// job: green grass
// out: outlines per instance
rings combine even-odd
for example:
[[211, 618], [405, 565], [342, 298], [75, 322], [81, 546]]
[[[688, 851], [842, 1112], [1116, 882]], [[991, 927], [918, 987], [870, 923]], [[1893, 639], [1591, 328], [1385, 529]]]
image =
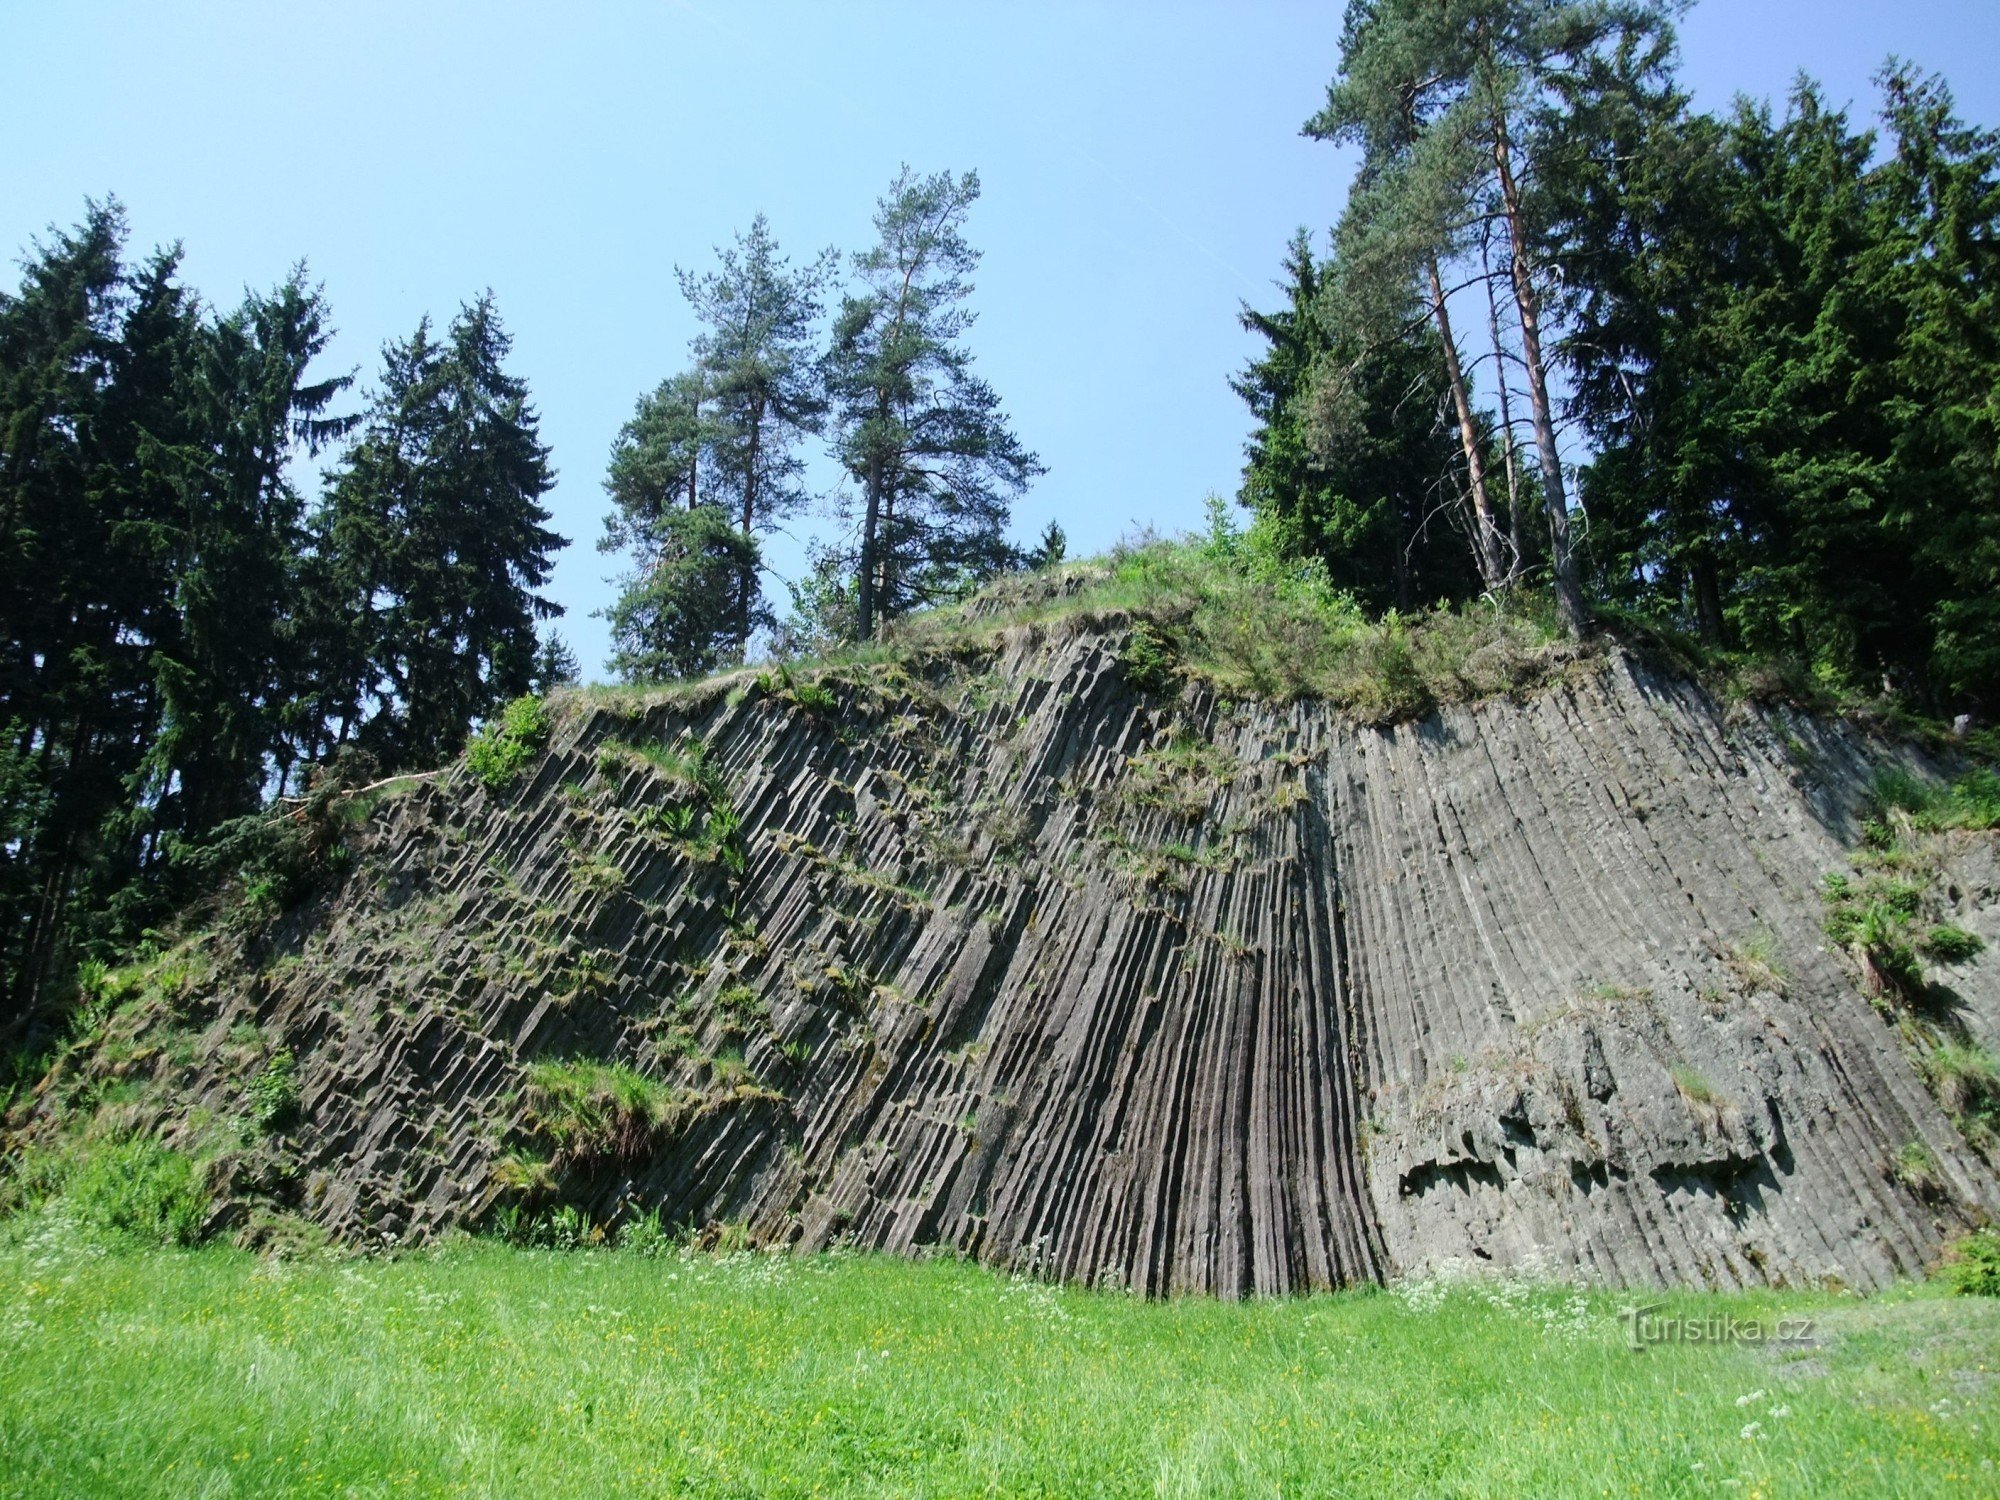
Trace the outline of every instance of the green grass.
[[693, 1108], [693, 1103], [679, 1091], [622, 1063], [607, 1064], [589, 1059], [538, 1062], [529, 1068], [531, 1110], [537, 1127], [565, 1161], [588, 1164], [604, 1159], [627, 1160], [642, 1158]]
[[1503, 605], [1476, 603], [1371, 619], [1314, 564], [1280, 560], [1217, 514], [1207, 536], [1122, 544], [1104, 558], [998, 581], [967, 608], [939, 610], [895, 621], [889, 640], [908, 649], [944, 649], [976, 644], [1005, 628], [1068, 622], [1133, 624], [1122, 658], [1128, 680], [1144, 691], [1170, 695], [1183, 679], [1199, 679], [1228, 695], [1283, 700], [1313, 697], [1371, 723], [1418, 718], [1444, 703], [1472, 701], [1518, 690], [1561, 676], [1577, 653], [1560, 645], [1547, 602], [1525, 589]]
[[524, 1251], [483, 1244], [386, 1261], [263, 1261], [229, 1250], [86, 1253], [43, 1220], [17, 1220], [0, 1269], [0, 1486], [22, 1495], [1375, 1495], [1992, 1494], [2000, 1445], [2000, 1301], [1909, 1288], [1869, 1300], [1808, 1293], [1662, 1299], [1680, 1314], [1814, 1318], [1817, 1344], [1794, 1352], [1703, 1344], [1628, 1350], [1617, 1296], [1525, 1287], [1365, 1293], [1232, 1305], [1201, 1299], [1164, 1303], [1018, 1281], [954, 1262]]
[[[1358, 719], [1380, 724], [1422, 717], [1441, 704], [1474, 701], [1554, 682], [1600, 652], [1561, 641], [1549, 599], [1523, 588], [1502, 603], [1480, 602], [1369, 619], [1350, 595], [1334, 588], [1318, 562], [1282, 559], [1256, 530], [1240, 532], [1217, 501], [1206, 533], [1168, 540], [1149, 535], [1118, 545], [1102, 557], [997, 579], [967, 599], [897, 617], [874, 642], [828, 644], [813, 655], [752, 673], [739, 668], [702, 682], [562, 691], [632, 717], [658, 702], [692, 705], [725, 693], [738, 700], [752, 690], [788, 699], [816, 717], [837, 722], [843, 710], [842, 682], [864, 700], [891, 682], [909, 689], [906, 669], [927, 660], [950, 659], [967, 668], [1017, 630], [1095, 628], [1127, 632], [1121, 656], [1126, 681], [1139, 690], [1170, 699], [1189, 681], [1202, 681], [1231, 698], [1319, 699]], [[973, 678], [961, 709], [976, 713], [988, 708]]]
[[1985, 831], [2000, 828], [2000, 772], [1984, 768], [1975, 769], [1946, 784], [1923, 781], [1897, 766], [1879, 772], [1873, 790], [1873, 799], [1880, 813], [1901, 812], [1907, 814], [1916, 830], [1930, 832], [1953, 830]]
[[510, 786], [546, 742], [555, 725], [551, 712], [540, 699], [525, 695], [508, 703], [497, 718], [488, 722], [467, 742], [466, 759], [470, 773], [490, 790], [498, 791]]

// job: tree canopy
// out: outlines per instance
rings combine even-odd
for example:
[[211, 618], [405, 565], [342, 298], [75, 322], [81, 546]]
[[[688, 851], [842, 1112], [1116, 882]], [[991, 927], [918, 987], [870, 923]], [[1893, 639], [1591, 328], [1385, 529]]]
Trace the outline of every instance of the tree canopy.
[[[361, 412], [339, 410], [353, 377], [319, 369], [332, 332], [328, 303], [301, 265], [275, 288], [218, 311], [181, 283], [178, 247], [129, 263], [121, 208], [89, 203], [82, 222], [31, 247], [17, 292], [0, 295], [0, 881], [0, 992], [19, 1018], [94, 944], [123, 942], [207, 880], [206, 847], [343, 751], [367, 751], [382, 769], [429, 765], [458, 749], [473, 724], [562, 664], [560, 643], [535, 631], [560, 609], [540, 593], [558, 546], [538, 500], [553, 480], [525, 386], [503, 368], [508, 345], [489, 295], [464, 309], [440, 341], [425, 326], [387, 349], [380, 386]], [[296, 459], [338, 455], [323, 493], [309, 495]]]
[[[1306, 133], [1360, 147], [1362, 163], [1324, 259], [1301, 237], [1287, 250], [1281, 308], [1244, 316], [1267, 347], [1235, 381], [1255, 420], [1241, 496], [1288, 552], [1321, 557], [1357, 598], [1379, 606], [1544, 587], [1572, 632], [1596, 609], [1631, 611], [1725, 649], [1792, 658], [1828, 684], [1893, 692], [1932, 711], [1992, 712], [2000, 696], [2000, 291], [2000, 136], [1960, 121], [1945, 83], [1893, 59], [1881, 74], [1881, 129], [1859, 129], [1803, 79], [1781, 115], [1747, 101], [1721, 117], [1698, 113], [1675, 81], [1674, 4], [1642, 0], [1353, 0], [1329, 97]], [[1421, 568], [1445, 516], [1471, 568]], [[1488, 348], [1465, 338], [1482, 321]]]

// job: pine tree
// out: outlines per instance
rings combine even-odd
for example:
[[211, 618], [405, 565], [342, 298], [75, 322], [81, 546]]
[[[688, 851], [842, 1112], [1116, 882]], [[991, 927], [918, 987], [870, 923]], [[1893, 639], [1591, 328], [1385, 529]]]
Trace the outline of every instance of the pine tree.
[[701, 276], [679, 271], [681, 289], [705, 327], [692, 349], [711, 390], [715, 442], [710, 496], [733, 515], [746, 545], [737, 548], [735, 651], [740, 660], [759, 619], [756, 536], [803, 507], [809, 497], [803, 486], [804, 464], [796, 449], [800, 440], [818, 429], [825, 407], [815, 344], [820, 292], [833, 267], [831, 250], [797, 272], [781, 256], [762, 214], [731, 248], [717, 249], [718, 269]]
[[1014, 436], [993, 389], [971, 372], [972, 355], [961, 343], [974, 318], [965, 306], [979, 254], [963, 239], [964, 223], [980, 191], [976, 174], [917, 176], [906, 167], [877, 206], [877, 244], [854, 258], [857, 287], [843, 299], [835, 324], [827, 374], [836, 418], [838, 456], [862, 490], [862, 515], [855, 557], [855, 631], [871, 637], [880, 621], [961, 590], [1010, 565], [1014, 555], [1004, 536], [1011, 500], [1046, 469]]
[[560, 632], [550, 631], [543, 636], [537, 649], [529, 690], [538, 696], [544, 696], [559, 687], [574, 685], [581, 680], [581, 665], [575, 653]]
[[1449, 318], [1451, 263], [1465, 255], [1487, 221], [1504, 229], [1507, 253], [1501, 269], [1519, 340], [1550, 541], [1549, 562], [1560, 618], [1573, 635], [1586, 623], [1570, 528], [1569, 507], [1550, 372], [1556, 354], [1545, 326], [1555, 281], [1543, 257], [1546, 210], [1534, 188], [1545, 162], [1594, 145], [1590, 122], [1610, 99], [1655, 88], [1671, 57], [1673, 37], [1666, 0], [1353, 0], [1348, 12], [1340, 75], [1307, 133], [1362, 145], [1365, 164], [1344, 225], [1344, 253], [1355, 268], [1356, 302], [1399, 307], [1414, 283], [1438, 329], [1469, 473], [1477, 558], [1489, 582], [1501, 575], [1500, 552], [1478, 434]]
[[620, 596], [604, 614], [611, 626], [615, 652], [608, 666], [626, 681], [645, 682], [706, 675], [740, 649], [761, 616], [744, 619], [742, 587], [746, 576], [754, 582], [760, 559], [753, 534], [736, 530], [727, 510], [717, 502], [718, 487], [727, 490], [716, 454], [731, 438], [717, 411], [714, 375], [698, 364], [642, 398], [615, 442], [604, 485], [616, 508], [606, 516], [599, 551], [629, 553], [635, 570], [620, 580]]
[[730, 516], [718, 506], [701, 504], [662, 511], [647, 524], [639, 552], [640, 564], [606, 614], [614, 640], [610, 670], [628, 682], [651, 682], [704, 676], [739, 654], [742, 631], [740, 581], [759, 567], [757, 541], [737, 528]]
[[1340, 325], [1363, 345], [1394, 345], [1409, 336], [1412, 295], [1433, 326], [1464, 470], [1471, 550], [1485, 586], [1500, 588], [1506, 574], [1470, 380], [1454, 326], [1444, 270], [1471, 242], [1480, 169], [1450, 120], [1439, 126], [1452, 81], [1442, 60], [1457, 51], [1459, 18], [1420, 0], [1352, 0], [1345, 17], [1340, 75], [1329, 87], [1327, 103], [1302, 129], [1309, 137], [1362, 147], [1363, 163], [1338, 231], [1338, 275], [1325, 291], [1327, 321]]

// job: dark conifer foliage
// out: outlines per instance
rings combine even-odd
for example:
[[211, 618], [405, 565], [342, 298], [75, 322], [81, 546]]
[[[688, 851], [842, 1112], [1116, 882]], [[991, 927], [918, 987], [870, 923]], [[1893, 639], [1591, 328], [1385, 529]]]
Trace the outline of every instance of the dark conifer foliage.
[[552, 480], [525, 388], [505, 371], [506, 341], [488, 297], [462, 312], [445, 339], [392, 346], [382, 385], [329, 493], [317, 502], [300, 488], [301, 464], [349, 440], [360, 417], [339, 409], [353, 377], [319, 369], [332, 333], [328, 306], [302, 267], [229, 311], [213, 310], [180, 283], [177, 248], [127, 264], [123, 212], [109, 201], [30, 249], [16, 293], [0, 295], [0, 1004], [0, 1032], [61, 990], [70, 966], [96, 945], [123, 943], [214, 876], [212, 845], [345, 746], [367, 746], [385, 768], [433, 764], [499, 703], [568, 666], [533, 626], [556, 609], [539, 595], [557, 539], [537, 502]]
[[1269, 314], [1245, 308], [1241, 321], [1269, 345], [1232, 383], [1260, 421], [1251, 441], [1241, 497], [1257, 514], [1263, 535], [1289, 556], [1321, 558], [1331, 580], [1371, 610], [1403, 609], [1470, 597], [1481, 587], [1454, 472], [1460, 457], [1442, 361], [1420, 312], [1414, 311], [1406, 335], [1372, 346], [1337, 329], [1323, 313], [1323, 270], [1303, 229], [1287, 249], [1282, 286], [1289, 305]]
[[1883, 73], [1883, 132], [1858, 129], [1809, 82], [1799, 85], [1783, 118], [1747, 104], [1725, 121], [1676, 115], [1626, 139], [1575, 189], [1581, 207], [1556, 244], [1579, 270], [1571, 294], [1578, 376], [1572, 406], [1599, 450], [1582, 473], [1599, 591], [1740, 649], [1797, 656], [1834, 681], [1893, 690], [1935, 711], [2000, 709], [2000, 398], [2000, 141], [1957, 120], [1945, 85], [1897, 64]]
[[[1242, 494], [1284, 551], [1325, 558], [1331, 575], [1372, 606], [1552, 584], [1560, 618], [1574, 628], [1590, 605], [1636, 612], [1725, 649], [1793, 659], [1833, 686], [1892, 693], [1933, 712], [2000, 711], [2000, 276], [2000, 135], [1961, 122], [1945, 83], [1893, 59], [1881, 76], [1881, 129], [1861, 129], [1803, 80], [1782, 116], [1747, 102], [1723, 118], [1696, 113], [1674, 79], [1673, 4], [1633, 0], [1352, 0], [1338, 76], [1307, 133], [1359, 144], [1364, 159], [1328, 259], [1295, 241], [1285, 262], [1286, 307], [1244, 318], [1268, 346], [1235, 382], [1257, 419]], [[1423, 568], [1441, 516], [1462, 536], [1474, 576]], [[1490, 352], [1464, 339], [1474, 320], [1490, 326]], [[1546, 527], [1519, 524], [1539, 504]]]
[[828, 367], [840, 461], [861, 491], [862, 514], [853, 557], [856, 633], [865, 640], [884, 619], [953, 595], [1019, 562], [1005, 535], [1012, 499], [1046, 469], [1018, 442], [991, 386], [972, 372], [972, 355], [964, 341], [975, 316], [965, 305], [979, 254], [964, 237], [965, 222], [980, 192], [977, 174], [919, 176], [905, 167], [876, 207], [877, 243], [854, 257], [855, 286], [843, 300], [834, 324]]
[[525, 385], [503, 369], [509, 346], [489, 293], [462, 310], [439, 341], [424, 321], [409, 339], [385, 348], [383, 377], [356, 441], [330, 485], [325, 523], [337, 599], [356, 633], [362, 672], [336, 734], [336, 744], [353, 740], [387, 767], [435, 764], [460, 750], [472, 726], [530, 687], [536, 673], [538, 623], [562, 612], [538, 591], [547, 581], [553, 553], [567, 542], [548, 529], [549, 513], [539, 502], [555, 480]]

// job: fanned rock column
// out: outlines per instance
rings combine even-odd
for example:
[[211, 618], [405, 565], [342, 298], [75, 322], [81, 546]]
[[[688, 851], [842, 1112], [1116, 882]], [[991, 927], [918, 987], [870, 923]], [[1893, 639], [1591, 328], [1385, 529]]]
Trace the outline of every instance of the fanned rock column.
[[[996, 650], [824, 673], [808, 684], [745, 675], [670, 696], [595, 692], [569, 699], [553, 743], [517, 786], [491, 793], [460, 771], [387, 804], [344, 888], [291, 922], [274, 962], [225, 970], [194, 1012], [193, 1064], [155, 1063], [165, 1122], [239, 1114], [260, 1049], [291, 1048], [302, 1090], [298, 1123], [245, 1155], [230, 1185], [242, 1214], [278, 1206], [352, 1238], [415, 1237], [567, 1202], [601, 1225], [644, 1211], [777, 1244], [941, 1251], [1149, 1292], [1276, 1293], [1426, 1272], [1454, 1260], [1556, 1269], [1611, 1283], [1724, 1284], [1831, 1279], [1866, 1286], [1921, 1269], [1949, 1231], [1997, 1201], [1992, 1167], [1964, 1145], [1820, 931], [1819, 877], [1840, 864], [1871, 761], [1859, 735], [1770, 711], [1726, 714], [1702, 692], [1615, 658], [1565, 687], [1382, 729], [1353, 726], [1319, 705], [1227, 704], [1195, 686], [1166, 701], [1126, 680], [1122, 631], [1012, 629]], [[557, 1151], [529, 1065], [576, 1058], [630, 1066], [676, 1102], [671, 1116], [592, 1155]], [[1924, 1202], [1886, 1169], [1911, 1141], [1935, 1154], [1949, 1194]]]
[[[1365, 1040], [1372, 1197], [1393, 1264], [1409, 1273], [1456, 1263], [1535, 1264], [1612, 1283], [1726, 1285], [1820, 1280], [1870, 1287], [1921, 1270], [1966, 1208], [1994, 1206], [1992, 1169], [1965, 1146], [1822, 934], [1821, 876], [1840, 868], [1870, 767], [1855, 736], [1796, 719], [1782, 725], [1754, 713], [1733, 727], [1705, 694], [1617, 662], [1597, 681], [1530, 701], [1449, 711], [1417, 727], [1353, 736], [1335, 754], [1333, 823], [1343, 868], [1353, 994]], [[1894, 1181], [1897, 1152], [1915, 1141], [1944, 1163], [1959, 1203], [1942, 1213]], [[1786, 738], [1816, 767], [1809, 792]]]

